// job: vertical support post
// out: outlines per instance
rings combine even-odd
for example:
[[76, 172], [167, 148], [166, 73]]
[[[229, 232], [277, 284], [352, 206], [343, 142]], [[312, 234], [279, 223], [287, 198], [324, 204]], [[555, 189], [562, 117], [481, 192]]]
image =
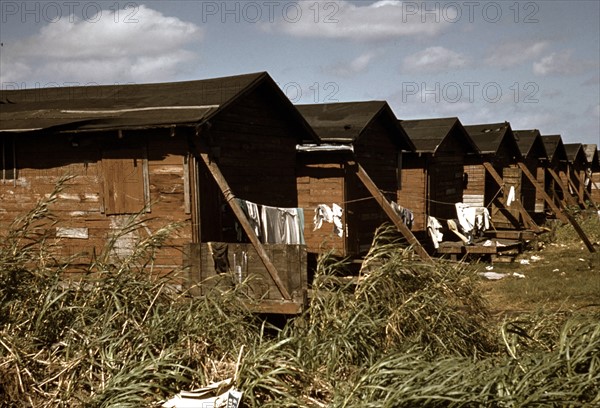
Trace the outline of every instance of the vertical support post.
[[186, 153], [183, 157], [183, 184], [184, 200], [184, 210], [185, 214], [190, 214], [191, 212], [190, 176], [189, 165], [189, 161], [190, 155]]
[[190, 155], [189, 158], [190, 177], [191, 199], [191, 208], [192, 230], [192, 238], [194, 243], [201, 243], [201, 228], [200, 205], [200, 186], [198, 170], [198, 163], [194, 155]]

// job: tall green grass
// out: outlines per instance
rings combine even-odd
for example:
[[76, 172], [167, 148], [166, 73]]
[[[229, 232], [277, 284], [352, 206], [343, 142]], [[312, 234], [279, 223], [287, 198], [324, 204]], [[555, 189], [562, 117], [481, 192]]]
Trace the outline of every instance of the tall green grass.
[[[527, 315], [497, 324], [489, 317], [485, 301], [479, 291], [475, 272], [465, 264], [438, 262], [434, 265], [417, 262], [389, 228], [379, 230], [359, 276], [352, 281], [338, 279], [344, 263], [327, 256], [320, 258], [308, 309], [279, 328], [248, 312], [241, 288], [209, 293], [199, 299], [173, 289], [179, 272], [158, 276], [151, 274], [153, 256], [178, 225], [170, 225], [141, 240], [133, 253], [115, 260], [110, 243], [140, 226], [136, 215], [85, 268], [78, 281], [65, 280], [71, 268], [70, 259], [61, 259], [51, 232], [56, 225], [51, 209], [65, 183], [60, 183], [56, 191], [11, 226], [0, 239], [0, 407], [147, 407], [182, 389], [190, 389], [236, 375], [236, 386], [244, 392], [243, 400], [246, 407], [418, 407], [486, 406], [493, 407], [552, 406], [584, 407], [600, 404], [600, 316]], [[238, 352], [244, 351], [237, 367]]]

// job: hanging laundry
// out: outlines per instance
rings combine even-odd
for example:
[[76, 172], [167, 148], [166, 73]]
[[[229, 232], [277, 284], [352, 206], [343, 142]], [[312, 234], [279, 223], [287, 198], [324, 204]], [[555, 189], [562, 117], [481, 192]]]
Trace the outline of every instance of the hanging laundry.
[[507, 197], [507, 205], [510, 206], [515, 199], [515, 190], [514, 186], [511, 186]]
[[220, 274], [225, 273], [229, 271], [230, 267], [228, 256], [228, 246], [226, 243], [208, 242], [208, 247], [210, 252], [213, 259], [214, 267], [215, 271]]
[[[242, 209], [246, 215], [251, 226], [255, 234], [260, 238], [261, 234], [261, 223], [259, 206], [255, 203], [245, 200], [240, 199], [236, 199]], [[238, 241], [242, 241], [239, 238]]]
[[343, 209], [338, 205], [334, 203], [332, 207], [333, 214], [334, 234], [341, 238], [343, 235], [343, 228], [342, 219]]
[[282, 208], [263, 206], [261, 208], [261, 222], [263, 242], [267, 244], [305, 244], [303, 231], [304, 227], [304, 216], [302, 208]]
[[412, 229], [412, 226], [414, 222], [414, 213], [410, 210], [401, 206], [397, 203], [395, 201], [391, 201], [391, 205], [396, 214], [400, 217], [404, 224], [410, 229]]
[[315, 214], [313, 218], [313, 222], [314, 226], [313, 231], [320, 229], [324, 221], [328, 223], [333, 223], [333, 212], [329, 206], [325, 204], [320, 204], [314, 210]]
[[488, 210], [486, 207], [470, 206], [460, 202], [455, 204], [458, 221], [463, 232], [469, 234], [471, 233], [476, 234], [490, 228], [490, 215]]
[[313, 231], [320, 229], [323, 223], [323, 222], [332, 223], [334, 224], [333, 231], [338, 237], [343, 237], [343, 226], [342, 219], [343, 209], [338, 205], [334, 203], [331, 208], [325, 204], [319, 204], [315, 209], [315, 214], [313, 220], [314, 226]]
[[427, 230], [432, 240], [435, 249], [439, 249], [439, 244], [443, 238], [443, 233], [441, 232], [442, 226], [436, 218], [429, 216], [427, 218]]

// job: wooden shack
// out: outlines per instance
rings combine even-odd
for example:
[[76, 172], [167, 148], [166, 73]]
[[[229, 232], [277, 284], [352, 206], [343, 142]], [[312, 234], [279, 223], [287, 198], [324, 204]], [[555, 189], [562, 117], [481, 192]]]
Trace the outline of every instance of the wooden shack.
[[586, 170], [586, 175], [588, 182], [585, 187], [589, 192], [591, 198], [596, 205], [600, 204], [600, 156], [596, 144], [585, 144], [584, 149], [586, 154], [588, 166]]
[[521, 153], [509, 122], [503, 123], [471, 125], [465, 127], [466, 131], [473, 140], [480, 151], [480, 155], [467, 158], [465, 169], [468, 181], [464, 191], [464, 201], [476, 205], [490, 208], [492, 223], [496, 229], [519, 230], [527, 228], [539, 229], [522, 205], [522, 170], [517, 164], [522, 161]]
[[415, 219], [413, 229], [423, 234], [427, 229], [427, 220], [429, 216], [434, 217], [444, 223], [449, 219], [457, 219], [455, 204], [463, 200], [464, 174], [464, 160], [467, 155], [477, 154], [477, 149], [457, 117], [442, 118], [415, 120], [403, 120], [399, 122], [415, 146], [415, 151], [404, 153], [402, 159], [402, 175], [398, 189], [398, 203], [414, 212]]
[[558, 204], [561, 203], [564, 205], [577, 205], [577, 200], [569, 193], [569, 189], [563, 180], [566, 179], [567, 168], [568, 164], [566, 151], [560, 135], [542, 135], [542, 139], [547, 152], [548, 160], [546, 169], [546, 173], [549, 181], [546, 185], [548, 194], [552, 197], [554, 202]]
[[307, 289], [305, 246], [300, 243], [263, 243], [249, 222], [237, 198], [276, 208], [298, 208], [295, 168], [297, 143], [316, 137], [310, 127], [266, 72], [231, 77], [172, 83], [61, 88], [3, 91], [1, 97], [2, 179], [0, 183], [0, 228], [4, 229], [18, 215], [32, 208], [35, 202], [50, 193], [59, 177], [66, 174], [73, 177], [51, 208], [59, 221], [53, 235], [60, 241], [64, 255], [80, 254], [79, 261], [84, 265], [94, 252], [100, 253], [110, 236], [127, 224], [133, 214], [139, 214], [140, 227], [117, 239], [111, 254], [114, 260], [132, 253], [136, 243], [172, 221], [182, 226], [158, 253], [148, 269], [160, 274], [176, 269], [184, 270], [179, 285], [200, 296], [207, 287], [206, 280], [230, 287], [235, 284], [233, 270], [250, 278], [248, 295], [259, 301], [256, 311], [296, 314], [303, 306]]
[[[542, 186], [546, 186], [545, 166], [548, 159], [544, 144], [538, 129], [531, 130], [521, 130], [513, 132], [522, 157], [522, 162], [535, 177], [536, 181]], [[523, 177], [521, 189], [522, 203], [524, 207], [537, 222], [544, 222], [546, 205], [543, 195], [527, 177]]]
[[586, 200], [585, 185], [584, 185], [587, 166], [587, 157], [581, 143], [569, 143], [564, 145], [567, 156], [567, 170], [564, 174], [564, 182], [568, 185], [573, 196], [575, 196], [580, 206], [584, 208], [587, 208]]
[[[354, 258], [364, 255], [372, 243], [375, 230], [384, 223], [395, 222], [389, 211], [391, 202], [395, 202], [401, 169], [401, 151], [414, 148], [399, 124], [393, 112], [385, 101], [367, 101], [325, 104], [297, 105], [299, 111], [313, 128], [324, 145], [318, 146], [309, 144], [299, 147], [297, 178], [299, 205], [305, 209], [306, 219], [305, 235], [308, 252], [314, 256], [325, 251], [334, 251], [335, 255]], [[320, 205], [341, 208], [341, 230], [330, 223], [315, 229], [310, 221]], [[412, 239], [409, 231], [404, 231], [408, 240]]]

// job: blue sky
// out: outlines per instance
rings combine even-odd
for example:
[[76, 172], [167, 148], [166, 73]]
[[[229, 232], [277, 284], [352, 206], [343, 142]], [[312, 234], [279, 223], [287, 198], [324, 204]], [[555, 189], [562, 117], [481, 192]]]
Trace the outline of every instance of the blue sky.
[[539, 129], [544, 134], [561, 134], [566, 142], [600, 143], [600, 1], [442, 1], [426, 2], [385, 0], [381, 1], [59, 1], [28, 2], [3, 0], [0, 5], [0, 86], [5, 89], [101, 84], [181, 81], [267, 70], [294, 103], [313, 103], [364, 100], [387, 100], [400, 119], [458, 116], [464, 124], [489, 123], [509, 121], [514, 129]]

